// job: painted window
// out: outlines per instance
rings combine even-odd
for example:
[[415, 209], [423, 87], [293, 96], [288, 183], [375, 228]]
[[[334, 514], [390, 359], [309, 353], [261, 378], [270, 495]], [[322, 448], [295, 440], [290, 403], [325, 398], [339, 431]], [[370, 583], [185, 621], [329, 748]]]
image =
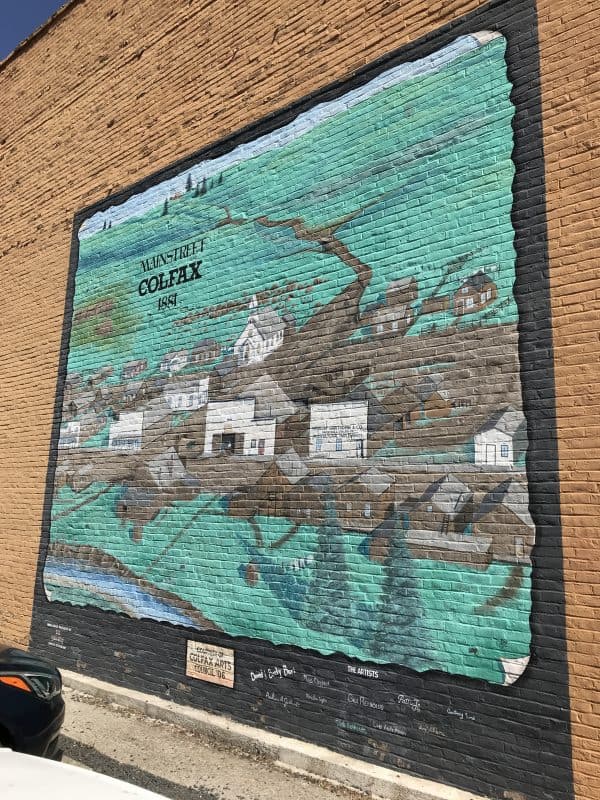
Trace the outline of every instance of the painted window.
[[257, 444], [257, 440], [252, 438], [250, 446], [252, 449], [256, 448]]
[[392, 329], [393, 331], [397, 331], [398, 329], [398, 322], [399, 321], [396, 320], [392, 321]]
[[371, 517], [371, 505], [368, 501], [364, 506], [363, 515], [366, 519]]
[[466, 301], [466, 307], [468, 308], [472, 308], [474, 304], [474, 302], [472, 298], [467, 298]]
[[322, 436], [317, 436], [315, 439], [315, 451], [320, 452], [322, 448], [323, 438]]
[[335, 444], [335, 448], [337, 452], [342, 451], [342, 439], [338, 438], [337, 437]]
[[508, 458], [509, 454], [509, 445], [507, 444], [501, 444], [500, 449], [500, 453], [502, 458]]
[[379, 323], [377, 326], [377, 333], [382, 333], [384, 328], [383, 324]]

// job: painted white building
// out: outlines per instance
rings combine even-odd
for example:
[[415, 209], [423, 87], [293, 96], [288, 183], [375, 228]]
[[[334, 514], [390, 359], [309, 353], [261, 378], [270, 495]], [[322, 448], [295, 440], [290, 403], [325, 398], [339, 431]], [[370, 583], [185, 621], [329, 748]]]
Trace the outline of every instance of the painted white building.
[[81, 425], [79, 421], [73, 421], [61, 425], [58, 447], [62, 449], [65, 448], [75, 448], [79, 446], [80, 432]]
[[188, 350], [172, 351], [164, 355], [160, 363], [159, 368], [161, 372], [167, 372], [172, 374], [180, 371], [188, 364], [189, 358]]
[[475, 464], [480, 465], [486, 465], [512, 467], [523, 453], [527, 445], [526, 422], [523, 413], [510, 406], [505, 409], [496, 413], [490, 419], [474, 436]]
[[367, 454], [367, 446], [368, 432], [367, 428], [368, 410], [368, 401], [358, 401], [321, 404], [312, 404], [310, 411], [310, 427], [309, 456], [316, 458], [341, 459], [354, 458], [365, 458]]
[[246, 365], [263, 361], [267, 356], [283, 344], [285, 324], [277, 312], [273, 308], [267, 307], [262, 310], [251, 314], [244, 329], [234, 345], [233, 351], [239, 365]]
[[251, 456], [270, 456], [274, 454], [276, 426], [276, 419], [272, 418], [255, 419], [255, 398], [208, 403], [206, 415], [204, 455], [225, 454]]
[[188, 411], [195, 410], [207, 404], [208, 398], [209, 377], [206, 378], [175, 382], [167, 384], [164, 391], [165, 400], [170, 409], [174, 411]]
[[128, 451], [141, 449], [143, 432], [144, 412], [132, 412], [119, 415], [119, 419], [111, 424], [109, 430], [109, 441], [108, 445], [109, 449], [124, 450]]

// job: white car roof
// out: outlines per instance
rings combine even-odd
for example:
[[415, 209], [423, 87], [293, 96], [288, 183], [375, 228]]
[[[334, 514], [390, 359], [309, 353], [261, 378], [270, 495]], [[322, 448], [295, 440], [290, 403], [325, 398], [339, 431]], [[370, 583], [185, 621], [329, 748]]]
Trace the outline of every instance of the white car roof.
[[162, 796], [127, 783], [75, 766], [17, 753], [7, 749], [0, 749], [0, 799], [5, 800], [38, 800], [42, 797], [46, 800], [92, 800], [166, 800]]

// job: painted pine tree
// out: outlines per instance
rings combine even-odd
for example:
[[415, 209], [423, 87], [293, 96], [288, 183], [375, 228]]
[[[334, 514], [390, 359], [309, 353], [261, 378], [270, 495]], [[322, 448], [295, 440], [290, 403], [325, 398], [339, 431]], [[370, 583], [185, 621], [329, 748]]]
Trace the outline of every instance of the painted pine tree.
[[407, 546], [402, 514], [391, 505], [385, 518], [390, 532], [389, 547], [385, 563], [385, 573], [374, 636], [370, 647], [373, 657], [379, 660], [403, 665], [419, 671], [434, 668], [435, 656], [434, 649], [422, 624], [422, 602], [413, 566], [412, 559]]
[[324, 509], [324, 520], [318, 531], [318, 541], [314, 559], [312, 578], [309, 585], [305, 604], [304, 619], [306, 626], [329, 635], [341, 636], [348, 632], [348, 627], [352, 625], [352, 610], [351, 589], [346, 561], [344, 537], [337, 513], [330, 476], [317, 476], [312, 481], [313, 487], [321, 491]]

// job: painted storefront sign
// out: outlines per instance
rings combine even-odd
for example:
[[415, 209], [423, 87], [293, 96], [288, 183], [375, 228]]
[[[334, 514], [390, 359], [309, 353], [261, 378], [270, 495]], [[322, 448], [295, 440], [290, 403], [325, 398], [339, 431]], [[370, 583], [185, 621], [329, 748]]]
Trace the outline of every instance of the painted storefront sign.
[[531, 552], [535, 540], [526, 467], [528, 440], [521, 389], [512, 222], [513, 114], [502, 35], [480, 31], [459, 38], [430, 55], [386, 70], [375, 78], [218, 157], [200, 161], [86, 217], [78, 231], [77, 264], [44, 583], [47, 599], [184, 625], [423, 671], [436, 670], [508, 685], [521, 677], [530, 656]]

